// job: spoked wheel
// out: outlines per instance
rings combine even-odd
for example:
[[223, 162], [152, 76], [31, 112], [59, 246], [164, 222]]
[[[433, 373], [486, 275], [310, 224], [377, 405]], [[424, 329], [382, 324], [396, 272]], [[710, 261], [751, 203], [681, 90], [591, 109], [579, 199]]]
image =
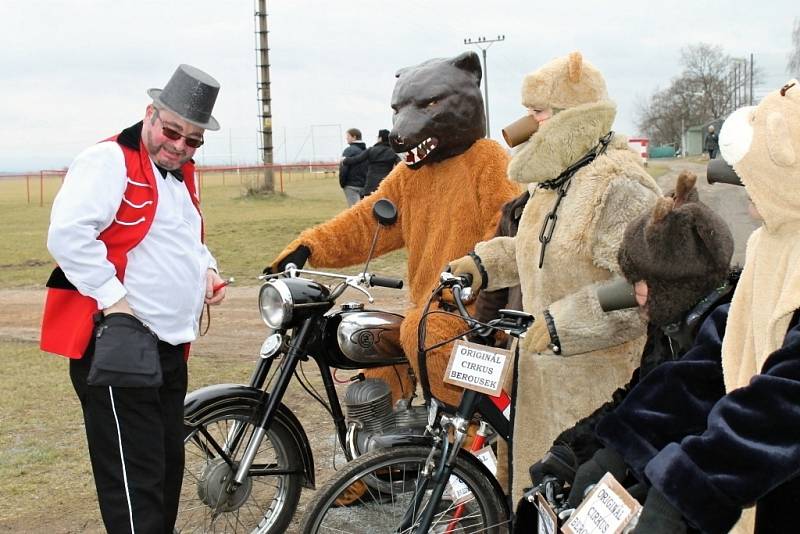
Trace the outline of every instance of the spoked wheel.
[[[416, 533], [420, 516], [429, 504], [432, 482], [421, 474], [431, 448], [407, 446], [375, 451], [346, 464], [315, 496], [302, 521], [302, 532], [306, 534], [327, 533], [366, 533], [373, 534], [403, 532]], [[484, 472], [463, 456], [470, 453], [461, 451], [458, 455], [450, 482], [440, 502], [434, 504], [436, 510], [430, 533], [476, 533], [507, 534], [510, 530], [508, 513], [503, 496], [498, 494]], [[405, 516], [408, 520], [407, 528], [400, 529]]]
[[[255, 427], [249, 419], [253, 410], [243, 407], [210, 418], [194, 428], [187, 427], [185, 442], [186, 461], [176, 531], [182, 533], [255, 533], [260, 534], [285, 532], [296, 508], [303, 482], [302, 463], [293, 440], [286, 430], [278, 425], [267, 432], [255, 457], [251, 471], [263, 470], [264, 474], [249, 476], [237, 487], [231, 484], [237, 467]], [[279, 471], [284, 474], [271, 474], [267, 471]]]

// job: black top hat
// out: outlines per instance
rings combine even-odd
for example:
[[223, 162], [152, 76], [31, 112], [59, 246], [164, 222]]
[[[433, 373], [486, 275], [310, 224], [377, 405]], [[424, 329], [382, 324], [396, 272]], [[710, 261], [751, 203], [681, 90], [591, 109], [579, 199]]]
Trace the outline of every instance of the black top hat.
[[180, 117], [192, 124], [208, 130], [219, 130], [220, 126], [211, 113], [220, 88], [219, 83], [212, 77], [206, 73], [190, 65], [182, 64], [176, 70], [163, 90], [151, 87], [147, 92], [155, 103], [175, 113]]

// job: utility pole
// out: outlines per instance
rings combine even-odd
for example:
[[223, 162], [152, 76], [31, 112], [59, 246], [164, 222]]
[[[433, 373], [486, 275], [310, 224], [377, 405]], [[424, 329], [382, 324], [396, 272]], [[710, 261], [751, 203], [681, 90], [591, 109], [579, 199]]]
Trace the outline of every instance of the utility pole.
[[485, 104], [486, 126], [486, 138], [491, 137], [490, 127], [489, 110], [488, 81], [487, 58], [487, 50], [494, 42], [501, 42], [505, 40], [505, 35], [499, 35], [494, 39], [487, 39], [484, 37], [478, 37], [475, 41], [470, 38], [464, 39], [464, 45], [475, 45], [482, 50], [483, 68], [484, 95]]
[[274, 193], [274, 184], [272, 168], [273, 160], [272, 122], [269, 61], [268, 33], [266, 4], [266, 0], [256, 0], [255, 20], [257, 73], [257, 93], [261, 159], [265, 167], [263, 193]]

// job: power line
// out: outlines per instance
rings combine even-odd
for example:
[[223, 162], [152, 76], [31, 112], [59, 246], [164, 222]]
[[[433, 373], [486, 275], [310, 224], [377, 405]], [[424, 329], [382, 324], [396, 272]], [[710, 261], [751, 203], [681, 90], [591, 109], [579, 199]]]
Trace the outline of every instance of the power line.
[[505, 40], [505, 35], [499, 35], [494, 39], [487, 39], [484, 37], [479, 37], [475, 40], [468, 38], [464, 39], [464, 45], [474, 45], [481, 49], [483, 62], [483, 75], [485, 99], [486, 131], [486, 137], [491, 137], [490, 127], [489, 112], [488, 82], [487, 53], [488, 48], [495, 42], [501, 42]]

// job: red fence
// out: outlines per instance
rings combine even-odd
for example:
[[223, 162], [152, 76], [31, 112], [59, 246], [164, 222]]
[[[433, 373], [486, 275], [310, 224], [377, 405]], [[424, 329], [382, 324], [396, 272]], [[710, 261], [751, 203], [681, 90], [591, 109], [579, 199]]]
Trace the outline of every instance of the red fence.
[[[215, 178], [215, 182], [219, 182], [221, 176], [221, 186], [236, 185], [245, 186], [245, 181], [252, 182], [263, 179], [264, 174], [268, 171], [272, 171], [274, 187], [276, 191], [285, 192], [285, 180], [290, 177], [294, 179], [298, 174], [305, 178], [310, 174], [337, 175], [339, 165], [335, 162], [329, 163], [308, 163], [238, 166], [234, 165], [224, 166], [212, 166], [196, 167], [196, 174], [201, 195], [210, 178]], [[45, 206], [45, 190], [54, 187], [49, 184], [54, 178], [58, 179], [57, 190], [63, 182], [66, 170], [42, 170], [37, 172], [1, 177], [0, 184], [15, 181], [24, 180], [26, 201], [28, 205], [35, 201], [38, 195], [38, 206]], [[235, 173], [235, 177], [230, 176]]]

